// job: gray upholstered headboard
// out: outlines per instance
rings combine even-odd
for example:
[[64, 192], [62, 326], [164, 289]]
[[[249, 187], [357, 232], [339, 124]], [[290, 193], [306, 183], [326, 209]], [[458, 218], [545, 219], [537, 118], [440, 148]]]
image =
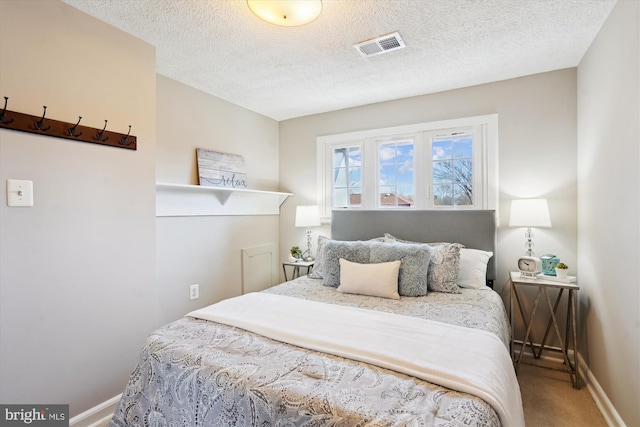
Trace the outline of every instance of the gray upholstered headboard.
[[381, 236], [386, 232], [398, 238], [418, 242], [450, 242], [460, 243], [470, 248], [492, 251], [494, 255], [489, 262], [487, 272], [487, 279], [492, 285], [497, 275], [496, 258], [496, 223], [495, 210], [473, 210], [457, 211], [379, 210], [375, 211], [349, 210], [332, 210], [331, 238], [337, 240], [366, 240]]

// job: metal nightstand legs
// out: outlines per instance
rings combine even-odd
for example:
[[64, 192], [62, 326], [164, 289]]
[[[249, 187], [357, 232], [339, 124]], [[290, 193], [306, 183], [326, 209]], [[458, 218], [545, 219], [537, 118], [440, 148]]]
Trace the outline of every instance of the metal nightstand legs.
[[[544, 349], [558, 349], [547, 347], [547, 343], [552, 327], [560, 345], [560, 351], [563, 356], [563, 368], [534, 363], [534, 365], [566, 372], [569, 374], [573, 388], [579, 389], [579, 367], [577, 361], [577, 341], [576, 300], [577, 290], [569, 287], [554, 286], [559, 288], [557, 296], [553, 305], [546, 286], [542, 285], [537, 286], [537, 291], [531, 312], [528, 318], [526, 317], [517, 288], [517, 282], [511, 282], [512, 338], [512, 355], [514, 359], [516, 374], [528, 344], [535, 359], [540, 359]], [[535, 344], [532, 330], [535, 317], [541, 299], [546, 300], [550, 315], [541, 344]], [[515, 299], [526, 330], [520, 352], [516, 359], [514, 349], [513, 303]], [[568, 289], [568, 300], [565, 336], [563, 340], [558, 323], [556, 313], [565, 289]], [[569, 349], [570, 340], [573, 347], [573, 352], [570, 358]]]

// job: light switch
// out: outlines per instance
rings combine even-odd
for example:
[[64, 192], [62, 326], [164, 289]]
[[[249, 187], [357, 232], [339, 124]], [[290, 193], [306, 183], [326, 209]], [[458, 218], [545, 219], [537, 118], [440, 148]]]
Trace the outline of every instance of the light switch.
[[33, 207], [33, 181], [19, 180], [7, 179], [7, 205], [10, 207]]

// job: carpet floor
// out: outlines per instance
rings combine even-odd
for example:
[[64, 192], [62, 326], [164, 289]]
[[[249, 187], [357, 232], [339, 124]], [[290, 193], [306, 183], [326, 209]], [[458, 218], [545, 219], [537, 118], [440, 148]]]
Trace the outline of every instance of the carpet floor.
[[577, 426], [602, 427], [608, 427], [585, 385], [579, 390], [572, 389], [568, 373], [527, 365], [520, 365], [518, 376], [522, 397], [526, 427], [573, 427]]

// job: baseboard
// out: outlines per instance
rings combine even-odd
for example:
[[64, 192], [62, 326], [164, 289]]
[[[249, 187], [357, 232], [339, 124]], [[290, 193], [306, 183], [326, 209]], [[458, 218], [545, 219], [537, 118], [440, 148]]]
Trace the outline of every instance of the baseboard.
[[588, 390], [593, 399], [609, 427], [626, 427], [626, 425], [611, 402], [584, 360], [579, 352], [578, 354], [578, 362], [580, 366], [580, 370], [585, 381]]
[[121, 394], [101, 403], [90, 409], [70, 419], [69, 424], [70, 427], [94, 427], [106, 423], [112, 416], [116, 409], [121, 397]]

